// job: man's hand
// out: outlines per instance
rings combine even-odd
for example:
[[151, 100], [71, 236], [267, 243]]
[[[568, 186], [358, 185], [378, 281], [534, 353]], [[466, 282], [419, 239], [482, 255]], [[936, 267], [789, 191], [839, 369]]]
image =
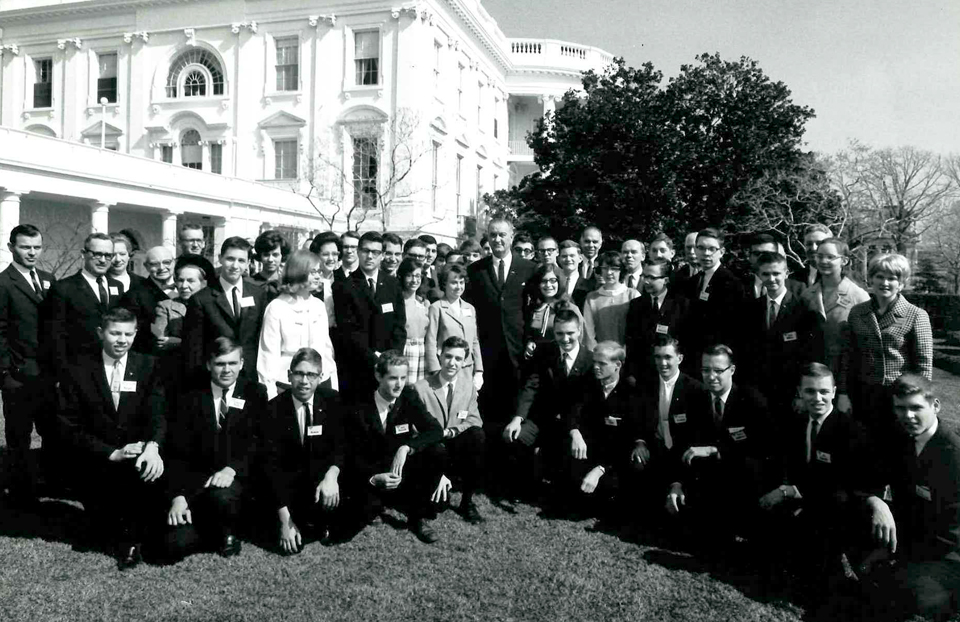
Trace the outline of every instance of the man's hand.
[[388, 490], [396, 489], [402, 481], [400, 477], [389, 472], [387, 473], [382, 473], [374, 475], [371, 479], [371, 481], [375, 487]]
[[581, 435], [580, 431], [575, 429], [570, 431], [571, 441], [571, 453], [572, 457], [578, 460], [585, 460], [587, 457], [587, 446]]
[[685, 494], [684, 494], [681, 483], [673, 483], [671, 486], [666, 499], [666, 509], [670, 515], [674, 515], [678, 514], [680, 510], [680, 507], [685, 505]]
[[286, 520], [281, 519], [280, 524], [279, 542], [282, 550], [286, 553], [297, 553], [301, 550], [302, 544], [302, 539], [300, 531], [289, 516], [288, 511]]
[[227, 466], [213, 474], [205, 483], [204, 487], [228, 488], [233, 484], [236, 474], [235, 470], [231, 467]]
[[318, 485], [315, 492], [315, 502], [319, 503], [322, 502], [322, 507], [326, 510], [332, 510], [338, 507], [340, 499], [339, 490], [338, 475], [328, 472]]
[[392, 473], [399, 478], [403, 476], [403, 469], [408, 455], [411, 449], [408, 445], [403, 445], [398, 448], [393, 460], [391, 468]]
[[135, 443], [130, 443], [121, 448], [114, 451], [110, 456], [109, 460], [117, 462], [138, 457], [143, 451], [144, 442], [137, 442]]
[[518, 416], [514, 416], [504, 429], [502, 436], [505, 442], [514, 442], [518, 437], [521, 430], [522, 418]]
[[648, 463], [650, 459], [650, 453], [645, 442], [641, 441], [638, 441], [631, 453], [630, 457], [631, 463], [636, 463], [642, 467]]
[[455, 437], [457, 432], [456, 428], [445, 428], [443, 432], [443, 439], [451, 439]]
[[846, 394], [839, 394], [837, 398], [837, 408], [839, 412], [847, 413], [848, 414], [852, 412], [852, 404], [848, 395]]
[[535, 352], [537, 346], [535, 342], [531, 341], [526, 344], [524, 351], [524, 357], [528, 359], [532, 358]]
[[184, 496], [181, 495], [174, 498], [168, 513], [168, 525], [172, 526], [176, 526], [188, 524], [192, 524], [192, 516], [186, 500]]
[[581, 485], [581, 491], [587, 494], [591, 494], [595, 491], [600, 479], [604, 475], [604, 471], [601, 466], [596, 466], [583, 478]]
[[434, 503], [447, 502], [452, 484], [450, 480], [445, 475], [441, 475], [438, 485], [431, 497], [431, 501]]
[[785, 494], [778, 488], [776, 488], [762, 496], [759, 501], [760, 507], [765, 510], [770, 510], [785, 500]]
[[872, 532], [875, 540], [880, 544], [888, 548], [891, 554], [896, 552], [897, 546], [897, 542], [896, 527], [893, 515], [889, 507], [884, 501], [877, 497], [872, 496], [867, 499], [867, 504], [872, 513], [871, 518]]
[[148, 443], [145, 447], [135, 463], [135, 468], [141, 471], [141, 479], [147, 482], [151, 482], [157, 480], [162, 474], [164, 470], [164, 466], [163, 461], [159, 454], [156, 443]]
[[483, 374], [482, 372], [475, 372], [473, 376], [473, 382], [475, 390], [479, 392], [483, 386], [484, 383]]
[[702, 447], [691, 447], [683, 454], [682, 459], [686, 465], [690, 465], [694, 458], [705, 458], [710, 457], [719, 453], [717, 448], [712, 446], [706, 446]]

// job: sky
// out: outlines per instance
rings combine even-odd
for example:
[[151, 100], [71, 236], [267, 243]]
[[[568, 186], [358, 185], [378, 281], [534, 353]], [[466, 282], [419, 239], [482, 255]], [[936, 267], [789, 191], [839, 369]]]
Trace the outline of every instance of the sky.
[[636, 66], [649, 61], [668, 78], [677, 74], [682, 63], [693, 63], [696, 54], [719, 52], [723, 59], [737, 60], [741, 55], [755, 59], [769, 78], [783, 82], [791, 89], [794, 102], [813, 108], [817, 116], [806, 124], [805, 148], [830, 154], [844, 148], [852, 138], [874, 147], [912, 146], [941, 153], [960, 153], [960, 0], [591, 0], [481, 0], [507, 37], [532, 37], [558, 39], [599, 47]]

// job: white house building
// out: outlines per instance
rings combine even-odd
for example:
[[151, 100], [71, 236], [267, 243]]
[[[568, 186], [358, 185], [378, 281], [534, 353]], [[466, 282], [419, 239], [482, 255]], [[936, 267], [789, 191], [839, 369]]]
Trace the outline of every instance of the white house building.
[[54, 252], [73, 252], [86, 232], [132, 229], [146, 246], [173, 242], [179, 224], [203, 224], [215, 246], [229, 235], [253, 237], [267, 228], [280, 228], [298, 243], [320, 229], [382, 228], [402, 233], [427, 232], [452, 241], [475, 221], [481, 194], [509, 186], [536, 168], [524, 136], [569, 88], [579, 88], [581, 71], [605, 66], [613, 57], [597, 48], [550, 40], [508, 39], [477, 0], [426, 0], [408, 4], [350, 0], [2, 0], [0, 18], [0, 242], [18, 222], [31, 222], [56, 233], [46, 240]]

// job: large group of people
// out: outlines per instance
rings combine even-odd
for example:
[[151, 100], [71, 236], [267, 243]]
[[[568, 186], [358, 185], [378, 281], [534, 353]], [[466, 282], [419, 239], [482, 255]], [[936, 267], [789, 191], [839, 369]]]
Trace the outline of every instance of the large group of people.
[[426, 234], [405, 240], [392, 233], [322, 233], [297, 250], [277, 231], [223, 241], [216, 268], [205, 258], [203, 229], [183, 227], [178, 251], [160, 246], [144, 251], [145, 278], [127, 270], [136, 244], [124, 233], [86, 237], [78, 273], [59, 280], [39, 268], [43, 233], [31, 225], [17, 225], [8, 239], [13, 262], [0, 276], [0, 367], [7, 445], [8, 503], [35, 502], [38, 473], [28, 451], [34, 424], [42, 439], [47, 471], [69, 478], [81, 502], [116, 549], [121, 570], [140, 563], [142, 543], [155, 540], [158, 559], [175, 560], [205, 546], [229, 557], [241, 551], [238, 528], [244, 505], [272, 521], [277, 549], [294, 555], [313, 539], [329, 545], [351, 539], [389, 505], [407, 514], [412, 533], [428, 544], [440, 537], [431, 520], [460, 492], [459, 512], [470, 524], [484, 521], [474, 496], [481, 489], [504, 506], [535, 499], [556, 515], [655, 526], [705, 549], [746, 541], [768, 556], [783, 553], [793, 569], [812, 577], [828, 575], [844, 554], [894, 602], [942, 612], [954, 605], [960, 574], [960, 436], [937, 418], [941, 403], [932, 385], [932, 333], [928, 315], [902, 295], [912, 270], [903, 255], [881, 254], [869, 260], [867, 291], [847, 274], [848, 245], [819, 224], [805, 231], [806, 263], [793, 273], [777, 239], [763, 233], [748, 241], [749, 274], [736, 274], [725, 266], [726, 237], [713, 227], [689, 233], [679, 257], [669, 236], [624, 241], [618, 250], [605, 250], [602, 231], [588, 226], [577, 240], [535, 239], [494, 218], [480, 241], [469, 239], [455, 249]]

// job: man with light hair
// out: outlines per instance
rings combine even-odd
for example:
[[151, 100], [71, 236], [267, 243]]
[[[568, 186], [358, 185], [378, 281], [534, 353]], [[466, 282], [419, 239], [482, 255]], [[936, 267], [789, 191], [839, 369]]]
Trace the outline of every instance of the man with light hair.
[[199, 255], [203, 255], [206, 247], [206, 241], [202, 227], [196, 224], [184, 224], [180, 229], [178, 241], [180, 255], [192, 254]]

